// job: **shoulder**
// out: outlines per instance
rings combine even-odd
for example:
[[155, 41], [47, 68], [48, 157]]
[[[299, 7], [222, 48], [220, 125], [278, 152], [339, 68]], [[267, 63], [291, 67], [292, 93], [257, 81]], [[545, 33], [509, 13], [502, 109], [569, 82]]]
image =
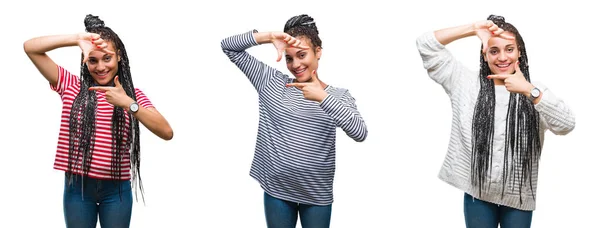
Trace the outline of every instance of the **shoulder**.
[[134, 87], [135, 96], [139, 98], [142, 97], [146, 98], [146, 94], [142, 91], [142, 89], [136, 87], [135, 89]]
[[347, 97], [347, 96], [351, 96], [350, 93], [349, 89], [345, 88], [328, 85], [325, 89], [328, 93], [338, 98]]

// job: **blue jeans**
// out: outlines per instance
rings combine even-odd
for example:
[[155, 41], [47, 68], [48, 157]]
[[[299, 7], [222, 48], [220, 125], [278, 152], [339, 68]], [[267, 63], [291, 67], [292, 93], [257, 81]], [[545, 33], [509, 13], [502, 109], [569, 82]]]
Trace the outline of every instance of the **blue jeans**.
[[[77, 175], [73, 175], [71, 185], [68, 184], [68, 178], [65, 176], [65, 184], [63, 200], [64, 215], [67, 228], [95, 228], [99, 217], [101, 227], [120, 228], [124, 228], [129, 227], [130, 223], [133, 202], [130, 181], [126, 180], [112, 181], [114, 180], [103, 180]], [[83, 181], [83, 190], [82, 187], [82, 179]]]
[[466, 193], [464, 195], [464, 211], [466, 226], [468, 228], [498, 228], [499, 223], [501, 228], [530, 228], [532, 220], [532, 211], [525, 211], [513, 208], [495, 204], [479, 200]]
[[297, 223], [298, 213], [300, 217], [301, 224], [303, 228], [328, 228], [330, 224], [332, 205], [322, 206], [301, 204], [275, 198], [264, 192], [264, 200], [265, 214], [268, 228], [295, 228]]

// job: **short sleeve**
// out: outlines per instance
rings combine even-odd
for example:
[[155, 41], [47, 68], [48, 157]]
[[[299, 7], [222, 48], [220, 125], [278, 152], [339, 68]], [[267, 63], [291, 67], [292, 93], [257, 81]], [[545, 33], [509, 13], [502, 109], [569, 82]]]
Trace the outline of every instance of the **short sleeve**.
[[154, 108], [154, 107], [150, 100], [143, 92], [143, 91], [137, 88], [136, 87], [135, 91], [137, 103], [141, 106], [145, 108]]
[[72, 86], [79, 83], [79, 78], [75, 75], [71, 74], [71, 72], [70, 72], [61, 66], [57, 66], [58, 74], [58, 81], [56, 86], [50, 85], [50, 88], [54, 91], [58, 93], [62, 96], [67, 89]]

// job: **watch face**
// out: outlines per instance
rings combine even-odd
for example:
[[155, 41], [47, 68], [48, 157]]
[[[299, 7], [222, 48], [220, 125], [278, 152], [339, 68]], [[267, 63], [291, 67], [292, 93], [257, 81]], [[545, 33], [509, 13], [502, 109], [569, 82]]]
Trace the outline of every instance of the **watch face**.
[[536, 88], [531, 91], [531, 96], [537, 98], [540, 94], [540, 93], [539, 89]]
[[134, 104], [136, 103], [130, 105], [130, 109], [132, 112], [136, 112], [137, 111], [139, 107], [138, 104]]

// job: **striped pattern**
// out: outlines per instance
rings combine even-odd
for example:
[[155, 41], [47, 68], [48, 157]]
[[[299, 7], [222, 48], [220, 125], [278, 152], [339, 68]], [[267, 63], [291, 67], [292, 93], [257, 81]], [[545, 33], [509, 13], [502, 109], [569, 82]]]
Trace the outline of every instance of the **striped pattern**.
[[330, 86], [324, 88], [329, 95], [320, 103], [306, 100], [300, 90], [294, 87], [286, 88], [285, 84], [294, 81], [290, 77], [259, 61], [244, 50], [257, 44], [251, 31], [246, 33], [229, 37], [221, 41], [223, 51], [229, 58], [248, 78], [258, 93], [259, 97], [259, 122], [257, 140], [250, 175], [259, 182], [266, 193], [277, 198], [299, 203], [313, 205], [330, 205], [333, 201], [333, 183], [335, 168], [335, 157], [336, 127], [343, 129], [348, 136], [359, 142], [365, 140], [367, 133], [367, 128], [355, 104], [355, 100], [347, 90]]
[[[111, 132], [113, 108], [114, 106], [107, 102], [104, 92], [96, 91], [98, 104], [96, 118], [96, 128], [93, 154], [92, 155], [92, 162], [88, 176], [93, 178], [102, 179], [111, 179], [110, 173], [112, 136]], [[58, 66], [59, 76], [58, 82], [56, 87], [51, 86], [51, 89], [59, 94], [63, 103], [57, 149], [54, 165], [54, 169], [63, 171], [67, 171], [68, 163], [69, 137], [69, 121], [71, 108], [75, 98], [80, 90], [80, 85], [79, 78], [60, 66]], [[126, 152], [121, 164], [121, 179], [126, 180], [131, 178], [130, 171], [130, 154]], [[137, 100], [140, 106], [148, 108], [153, 107], [150, 101], [140, 89], [135, 90]], [[78, 162], [77, 167], [74, 173], [81, 174], [81, 162]], [[125, 124], [129, 127], [129, 118]], [[128, 135], [129, 134], [125, 134], [125, 139]]]
[[[452, 55], [435, 37], [434, 32], [428, 32], [419, 37], [416, 43], [423, 61], [423, 65], [432, 79], [443, 87], [450, 98], [452, 109], [452, 121], [451, 134], [447, 154], [438, 176], [442, 180], [475, 197], [478, 193], [478, 188], [472, 189], [470, 180], [471, 170], [471, 137], [473, 113], [480, 86], [479, 79], [479, 73], [469, 70], [456, 59]], [[504, 162], [506, 113], [508, 108], [509, 93], [504, 87], [496, 86], [496, 107], [494, 139], [491, 172], [491, 182], [488, 189], [484, 191], [479, 199], [493, 203], [523, 210], [535, 210], [535, 202], [532, 195], [536, 192], [539, 165], [537, 161], [533, 166], [532, 175], [533, 189], [530, 189], [529, 184], [523, 185], [523, 204], [520, 203], [518, 188], [513, 188], [513, 176], [509, 177], [504, 196], [501, 195], [502, 189], [502, 173]], [[572, 131], [575, 126], [575, 117], [567, 105], [542, 84], [538, 82], [533, 82], [543, 93], [541, 100], [535, 107], [540, 115], [540, 138], [543, 146], [545, 130], [549, 130], [556, 134], [563, 135]], [[522, 170], [516, 170], [517, 174]]]

